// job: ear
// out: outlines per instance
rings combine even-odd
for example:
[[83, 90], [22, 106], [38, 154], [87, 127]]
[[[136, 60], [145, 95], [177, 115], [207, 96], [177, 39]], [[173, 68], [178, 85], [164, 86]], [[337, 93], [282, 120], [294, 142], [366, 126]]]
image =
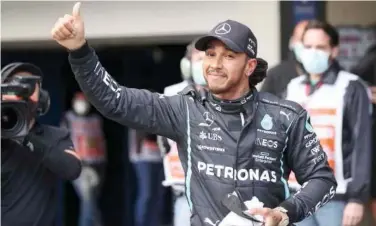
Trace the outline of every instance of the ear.
[[257, 66], [257, 60], [254, 58], [249, 58], [246, 63], [245, 72], [245, 73], [248, 77], [252, 75], [255, 70]]
[[339, 47], [338, 46], [333, 48], [332, 47], [332, 51], [331, 55], [332, 59], [334, 59], [338, 57], [339, 53]]

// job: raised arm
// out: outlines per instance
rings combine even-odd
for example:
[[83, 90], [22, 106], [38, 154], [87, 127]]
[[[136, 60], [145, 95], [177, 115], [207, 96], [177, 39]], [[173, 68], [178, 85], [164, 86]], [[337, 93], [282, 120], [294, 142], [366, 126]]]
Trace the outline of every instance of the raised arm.
[[151, 133], [165, 136], [176, 140], [184, 131], [186, 107], [183, 97], [179, 96], [167, 97], [144, 90], [140, 90], [128, 88], [119, 85], [108, 73], [102, 66], [97, 57], [94, 51], [87, 43], [85, 37], [84, 21], [80, 12], [80, 3], [76, 3], [73, 8], [72, 14], [59, 18], [51, 32], [52, 37], [62, 46], [68, 49], [70, 52], [69, 60], [77, 81], [90, 102], [97, 109], [106, 117], [129, 127], [140, 130], [145, 130]]

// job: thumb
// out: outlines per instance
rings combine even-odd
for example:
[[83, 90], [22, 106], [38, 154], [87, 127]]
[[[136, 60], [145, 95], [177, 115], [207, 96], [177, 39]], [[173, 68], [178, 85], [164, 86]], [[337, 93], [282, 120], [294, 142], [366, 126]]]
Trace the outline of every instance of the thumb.
[[81, 2], [77, 2], [73, 7], [72, 16], [76, 18], [80, 17], [80, 10]]

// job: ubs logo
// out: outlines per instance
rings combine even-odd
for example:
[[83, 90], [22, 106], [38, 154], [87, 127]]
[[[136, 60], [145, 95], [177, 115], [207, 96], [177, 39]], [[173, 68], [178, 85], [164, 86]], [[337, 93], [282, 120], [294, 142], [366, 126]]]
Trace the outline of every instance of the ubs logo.
[[201, 138], [199, 139], [205, 140], [207, 139], [215, 141], [222, 141], [222, 137], [219, 135], [215, 133], [210, 133], [202, 131], [201, 130], [199, 137]]

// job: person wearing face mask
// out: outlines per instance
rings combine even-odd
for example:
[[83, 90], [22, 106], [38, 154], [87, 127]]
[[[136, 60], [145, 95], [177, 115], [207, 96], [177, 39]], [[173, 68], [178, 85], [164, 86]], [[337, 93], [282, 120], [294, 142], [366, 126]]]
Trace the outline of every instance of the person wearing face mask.
[[285, 91], [287, 86], [291, 79], [295, 78], [302, 74], [303, 72], [302, 66], [300, 60], [300, 54], [303, 47], [302, 41], [301, 41], [304, 30], [308, 22], [307, 20], [303, 20], [298, 23], [295, 27], [292, 35], [290, 39], [289, 46], [290, 51], [288, 59], [283, 61], [279, 64], [274, 67], [269, 69], [266, 78], [261, 86], [260, 91], [264, 92], [268, 92], [273, 94], [279, 97], [283, 97]]
[[[320, 142], [328, 157], [328, 161], [336, 177], [338, 185], [335, 198], [313, 215], [297, 225], [317, 226], [332, 225], [354, 226], [359, 224], [363, 217], [365, 205], [368, 201], [370, 196], [370, 187], [371, 143], [372, 107], [368, 87], [357, 75], [342, 70], [336, 59], [339, 49], [339, 34], [333, 26], [325, 22], [314, 20], [308, 23], [302, 38], [304, 48], [300, 53], [302, 65], [307, 73], [292, 80], [287, 87], [286, 99], [294, 101], [300, 104], [307, 110], [311, 117], [313, 127], [317, 134], [317, 138], [306, 136], [307, 146], [311, 149], [311, 153], [315, 152]], [[299, 187], [292, 174], [288, 184]], [[315, 162], [321, 161], [318, 157]]]
[[[258, 92], [255, 86], [265, 78], [268, 63], [258, 56], [258, 42], [252, 30], [244, 24], [230, 19], [220, 22], [195, 43], [195, 48], [205, 52], [203, 63], [203, 70], [208, 89], [197, 90], [191, 86], [187, 87], [177, 95], [169, 96], [119, 85], [103, 67], [94, 51], [86, 40], [84, 21], [80, 11], [80, 3], [75, 3], [71, 16], [67, 14], [57, 20], [51, 31], [51, 35], [54, 40], [69, 51], [69, 61], [77, 82], [91, 103], [106, 117], [131, 128], [166, 137], [176, 142], [180, 160], [185, 174], [185, 193], [191, 212], [190, 224], [194, 226], [210, 225], [227, 226], [241, 226], [245, 225], [286, 226], [302, 220], [314, 212], [331, 199], [336, 188], [336, 181], [326, 159], [326, 155], [320, 145], [312, 154], [306, 137], [316, 138], [306, 111], [299, 105], [291, 101], [283, 100], [269, 93]], [[287, 181], [288, 174], [293, 171], [303, 187], [295, 195], [290, 196]], [[314, 162], [319, 156], [321, 161]]]
[[[29, 120], [29, 129], [28, 134], [20, 140], [20, 137], [14, 138], [9, 137], [1, 139], [1, 225], [26, 226], [55, 225], [58, 202], [58, 196], [59, 184], [60, 180], [69, 181], [76, 179], [79, 175], [81, 171], [81, 162], [79, 157], [76, 153], [67, 130], [39, 123], [37, 118], [47, 113], [50, 105], [48, 92], [42, 88], [43, 73], [40, 68], [33, 64], [21, 62], [10, 63], [1, 69], [1, 84], [20, 84], [19, 78], [32, 80], [36, 82], [31, 94], [28, 98], [9, 94], [2, 95], [1, 100], [2, 104], [7, 101], [26, 101], [28, 110], [26, 114]], [[2, 105], [2, 123], [9, 119], [4, 114]]]
[[73, 185], [80, 200], [80, 207], [79, 226], [98, 226], [102, 225], [102, 219], [98, 204], [98, 200], [100, 193], [101, 187], [104, 177], [106, 162], [106, 147], [105, 138], [103, 133], [102, 120], [99, 115], [90, 112], [90, 104], [82, 92], [77, 92], [72, 100], [72, 109], [65, 113], [61, 122], [61, 126], [68, 129], [71, 135], [71, 138], [79, 156], [82, 160], [83, 165], [80, 177], [73, 181]]
[[[164, 165], [165, 179], [162, 184], [165, 186], [171, 186], [174, 194], [174, 208], [173, 226], [190, 226], [190, 212], [188, 203], [185, 194], [185, 190], [184, 186], [185, 182], [185, 175], [178, 155], [177, 144], [172, 140], [158, 135], [158, 144], [162, 152]], [[183, 82], [166, 87], [163, 94], [167, 96], [172, 96], [177, 94], [189, 85], [191, 85], [198, 90], [204, 88], [206, 84], [202, 69], [205, 52], [197, 50], [194, 45], [197, 40], [193, 40], [187, 47], [185, 55], [181, 61], [181, 72], [184, 80]]]

